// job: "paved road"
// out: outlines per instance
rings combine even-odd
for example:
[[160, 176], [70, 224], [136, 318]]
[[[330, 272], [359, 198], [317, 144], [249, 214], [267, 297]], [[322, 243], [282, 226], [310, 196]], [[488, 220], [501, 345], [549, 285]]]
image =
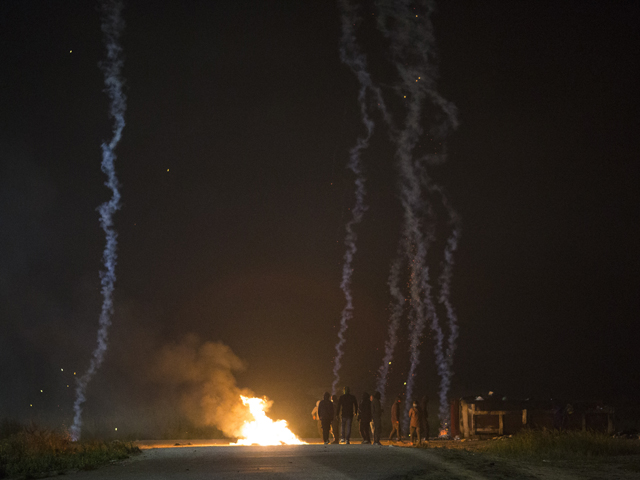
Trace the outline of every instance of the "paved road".
[[182, 478], [192, 480], [217, 479], [321, 479], [334, 480], [357, 479], [376, 479], [395, 480], [416, 478], [443, 479], [469, 479], [478, 480], [486, 478], [451, 462], [445, 462], [433, 451], [392, 446], [351, 445], [327, 445], [279, 446], [275, 447], [187, 446], [176, 448], [153, 448], [144, 450], [142, 454], [131, 459], [102, 468], [96, 471], [80, 472], [72, 476], [73, 480], [91, 480], [114, 479], [138, 480]]

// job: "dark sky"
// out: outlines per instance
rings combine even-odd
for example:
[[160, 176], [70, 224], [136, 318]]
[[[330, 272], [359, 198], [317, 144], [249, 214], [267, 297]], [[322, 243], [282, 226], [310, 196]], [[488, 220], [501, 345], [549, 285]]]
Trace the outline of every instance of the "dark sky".
[[[144, 405], [142, 364], [159, 348], [194, 332], [204, 341], [222, 341], [249, 365], [237, 383], [303, 410], [330, 385], [333, 354], [344, 297], [340, 289], [344, 231], [354, 200], [353, 175], [345, 168], [349, 150], [362, 130], [357, 101], [357, 80], [339, 58], [340, 22], [336, 4], [316, 1], [235, 0], [213, 2], [127, 1], [123, 44], [128, 110], [116, 167], [122, 186], [123, 208], [114, 217], [119, 241], [115, 312], [107, 361], [89, 388], [88, 416], [100, 417], [132, 403]], [[640, 281], [640, 162], [640, 7], [636, 1], [577, 1], [555, 2], [440, 2], [433, 19], [439, 56], [439, 92], [458, 106], [461, 127], [448, 139], [449, 161], [430, 170], [434, 179], [446, 188], [463, 221], [463, 236], [456, 259], [452, 297], [461, 323], [452, 396], [496, 390], [515, 397], [615, 398], [639, 395]], [[104, 55], [97, 2], [75, 1], [7, 1], [0, 2], [0, 384], [0, 412], [20, 418], [70, 418], [74, 371], [84, 372], [93, 348], [101, 302], [98, 274], [104, 242], [96, 208], [110, 196], [100, 169], [100, 143], [111, 135], [107, 100], [98, 63]], [[374, 386], [385, 340], [389, 301], [387, 274], [399, 237], [401, 217], [394, 151], [379, 117], [377, 130], [363, 158], [369, 209], [361, 225], [353, 272], [354, 317], [348, 330], [342, 380], [359, 393]], [[436, 400], [437, 383], [430, 335], [425, 335], [417, 389]], [[390, 380], [389, 392], [401, 391], [408, 363], [405, 325]], [[366, 36], [361, 46], [371, 58], [384, 57], [383, 42]], [[435, 270], [440, 266], [442, 243], [436, 243], [428, 260]], [[443, 216], [436, 232], [441, 242], [449, 233]], [[376, 11], [364, 1], [364, 17]]]

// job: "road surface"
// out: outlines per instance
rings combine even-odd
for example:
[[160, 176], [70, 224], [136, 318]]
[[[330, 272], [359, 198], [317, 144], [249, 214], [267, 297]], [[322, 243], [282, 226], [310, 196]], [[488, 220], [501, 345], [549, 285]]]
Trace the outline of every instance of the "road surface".
[[73, 480], [91, 480], [114, 479], [138, 480], [182, 478], [192, 480], [217, 479], [319, 479], [335, 480], [358, 479], [385, 479], [394, 480], [420, 478], [456, 480], [461, 479], [479, 480], [489, 478], [454, 463], [445, 461], [434, 451], [397, 446], [345, 445], [312, 445], [299, 446], [247, 447], [223, 446], [182, 446], [144, 449], [142, 454], [122, 462], [118, 462], [95, 471], [79, 472], [72, 476]]

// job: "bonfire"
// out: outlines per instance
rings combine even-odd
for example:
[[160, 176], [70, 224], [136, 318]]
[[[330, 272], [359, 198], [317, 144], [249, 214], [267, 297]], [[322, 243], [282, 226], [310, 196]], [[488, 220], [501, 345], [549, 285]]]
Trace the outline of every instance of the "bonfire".
[[240, 397], [244, 405], [248, 406], [250, 414], [253, 416], [254, 420], [245, 422], [241, 429], [238, 441], [230, 445], [258, 445], [265, 446], [286, 444], [287, 445], [301, 445], [307, 443], [300, 440], [287, 426], [286, 420], [273, 421], [266, 414], [267, 403], [265, 399], [255, 397], [251, 398], [240, 395]]

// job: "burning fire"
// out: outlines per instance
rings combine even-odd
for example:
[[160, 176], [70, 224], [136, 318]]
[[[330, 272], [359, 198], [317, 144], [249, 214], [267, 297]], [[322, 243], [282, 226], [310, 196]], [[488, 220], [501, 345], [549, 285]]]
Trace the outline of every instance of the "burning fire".
[[285, 420], [272, 421], [266, 414], [264, 409], [268, 407], [265, 399], [257, 398], [250, 398], [241, 395], [240, 397], [244, 405], [248, 405], [250, 412], [255, 421], [246, 421], [242, 427], [238, 442], [231, 445], [253, 445], [255, 444], [263, 446], [287, 444], [288, 445], [297, 445], [306, 444], [290, 431]]

